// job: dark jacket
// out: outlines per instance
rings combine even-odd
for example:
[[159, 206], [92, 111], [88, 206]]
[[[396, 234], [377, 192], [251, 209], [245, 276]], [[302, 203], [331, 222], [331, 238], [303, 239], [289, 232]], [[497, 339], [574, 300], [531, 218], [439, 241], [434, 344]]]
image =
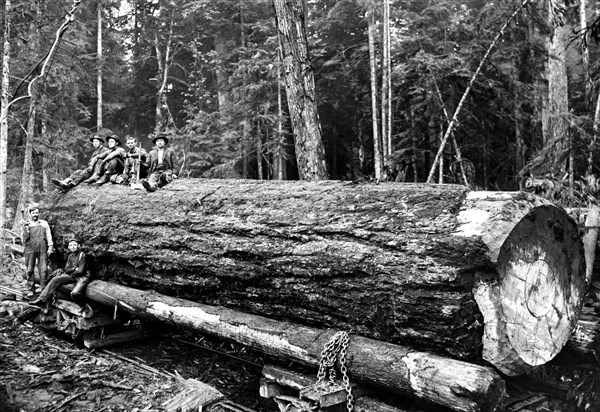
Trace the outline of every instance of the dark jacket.
[[125, 150], [118, 146], [116, 146], [111, 149], [112, 148], [107, 148], [106, 152], [99, 155], [100, 160], [102, 158], [104, 163], [108, 163], [111, 160], [117, 158], [121, 159], [121, 161], [124, 161], [126, 154]]
[[[163, 171], [174, 173], [173, 172], [176, 167], [176, 163], [175, 154], [173, 150], [169, 148], [164, 148], [163, 165]], [[154, 148], [156, 149], [151, 150], [148, 157], [149, 173], [157, 171], [159, 165], [158, 162], [158, 149]]]
[[86, 253], [78, 249], [78, 250], [69, 254], [66, 265], [64, 270], [66, 274], [70, 275], [74, 277], [78, 277], [89, 276], [90, 274], [88, 266], [88, 258]]
[[104, 158], [110, 153], [110, 149], [104, 146], [99, 146], [92, 154], [89, 163], [89, 168], [93, 168], [97, 161]]

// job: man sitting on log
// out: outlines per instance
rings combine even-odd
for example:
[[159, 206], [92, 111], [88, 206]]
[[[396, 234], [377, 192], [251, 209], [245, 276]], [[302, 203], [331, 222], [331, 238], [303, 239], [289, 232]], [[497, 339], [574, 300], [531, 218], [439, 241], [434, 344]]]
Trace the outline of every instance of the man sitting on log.
[[177, 178], [177, 176], [173, 171], [175, 168], [175, 154], [173, 150], [165, 147], [168, 143], [168, 139], [165, 133], [160, 133], [152, 140], [156, 147], [149, 154], [149, 178], [141, 180], [141, 183], [148, 192], [153, 192], [171, 182], [172, 180]]
[[53, 179], [51, 181], [53, 185], [65, 192], [83, 182], [90, 179], [96, 180], [99, 178], [101, 171], [101, 160], [108, 154], [109, 149], [104, 146], [104, 138], [101, 134], [96, 134], [89, 139], [95, 149], [90, 159], [86, 168], [75, 171], [67, 178], [63, 180]]
[[108, 146], [108, 150], [100, 163], [100, 177], [93, 176], [85, 181], [87, 183], [98, 185], [104, 184], [110, 181], [111, 177], [121, 174], [124, 168], [124, 163], [126, 152], [121, 146], [121, 142], [117, 134], [112, 134], [107, 138]]
[[137, 143], [135, 137], [130, 136], [126, 136], [126, 145], [128, 149], [125, 155], [124, 169], [122, 174], [111, 176], [111, 183], [127, 185], [134, 181], [137, 177], [146, 178], [148, 166], [146, 162], [147, 158], [147, 151], [141, 147], [137, 147]]
[[80, 298], [90, 280], [91, 275], [88, 266], [88, 258], [85, 252], [81, 251], [78, 240], [73, 237], [66, 240], [70, 253], [64, 270], [60, 270], [55, 271], [55, 275], [49, 282], [43, 290], [38, 298], [31, 302], [32, 305], [40, 306], [47, 302], [48, 298], [62, 285], [76, 283], [71, 293], [71, 298], [76, 299]]

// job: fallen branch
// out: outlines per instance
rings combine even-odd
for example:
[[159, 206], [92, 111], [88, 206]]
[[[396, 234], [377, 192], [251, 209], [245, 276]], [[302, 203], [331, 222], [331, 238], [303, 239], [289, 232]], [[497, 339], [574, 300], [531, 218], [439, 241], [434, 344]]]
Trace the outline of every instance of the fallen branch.
[[524, 0], [519, 8], [517, 8], [507, 20], [495, 37], [484, 55], [470, 81], [461, 99], [458, 104], [453, 116], [449, 124], [441, 143], [428, 176], [426, 183], [431, 183], [436, 169], [448, 139], [452, 133], [454, 125], [457, 121], [458, 115], [473, 85], [475, 80], [492, 50], [510, 23], [516, 16], [521, 9], [525, 7], [529, 0]]

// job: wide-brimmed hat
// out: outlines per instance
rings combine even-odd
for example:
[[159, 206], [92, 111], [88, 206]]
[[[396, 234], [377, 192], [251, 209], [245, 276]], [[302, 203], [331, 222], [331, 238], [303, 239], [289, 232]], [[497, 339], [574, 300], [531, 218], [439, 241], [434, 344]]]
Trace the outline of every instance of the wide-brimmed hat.
[[107, 137], [107, 142], [110, 139], [116, 140], [115, 141], [117, 145], [121, 145], [121, 141], [118, 135], [114, 134], [111, 135]]
[[152, 139], [153, 144], [156, 144], [156, 140], [161, 139], [163, 139], [165, 142], [165, 144], [168, 144], [169, 141], [167, 135], [164, 133], [159, 133], [157, 136]]
[[105, 143], [105, 140], [103, 136], [96, 134], [89, 138], [90, 143], [91, 141], [92, 143], [94, 139], [98, 139], [99, 140], [103, 143]]

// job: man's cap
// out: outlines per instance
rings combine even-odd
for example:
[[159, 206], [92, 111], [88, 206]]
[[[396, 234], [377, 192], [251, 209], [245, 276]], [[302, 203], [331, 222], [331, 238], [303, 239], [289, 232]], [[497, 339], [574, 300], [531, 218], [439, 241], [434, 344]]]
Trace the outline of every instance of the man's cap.
[[165, 144], [168, 144], [169, 141], [167, 135], [164, 133], [160, 133], [155, 137], [154, 137], [152, 141], [154, 145], [155, 143], [156, 145], [156, 140], [161, 139], [163, 139], [165, 142]]
[[80, 243], [76, 236], [70, 235], [72, 236], [67, 236], [65, 239], [65, 244], [67, 245], [72, 242]]
[[125, 138], [126, 143], [128, 141], [136, 141], [136, 138], [135, 137], [130, 135], [126, 135]]
[[114, 134], [108, 136], [107, 141], [110, 139], [116, 140], [115, 141], [117, 145], [121, 145], [121, 141], [118, 135]]
[[28, 206], [28, 211], [36, 210], [40, 208], [38, 203], [30, 203]]
[[98, 134], [96, 134], [89, 138], [90, 143], [91, 141], [92, 143], [94, 139], [98, 139], [99, 140], [103, 143], [105, 142], [105, 140], [103, 136]]

